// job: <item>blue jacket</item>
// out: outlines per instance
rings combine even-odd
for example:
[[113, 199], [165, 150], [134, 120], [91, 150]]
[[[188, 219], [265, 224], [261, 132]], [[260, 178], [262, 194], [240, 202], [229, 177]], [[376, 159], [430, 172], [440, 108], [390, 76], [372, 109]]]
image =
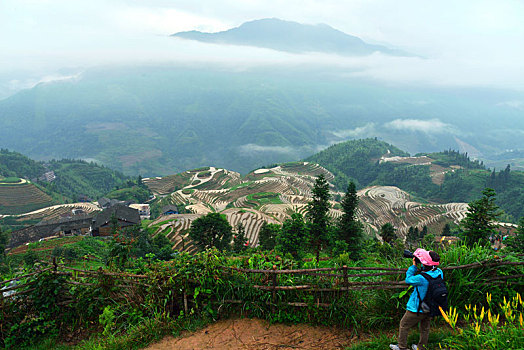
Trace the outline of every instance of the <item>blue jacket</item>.
[[[410, 285], [414, 286], [414, 290], [410, 296], [406, 309], [409, 311], [417, 313], [419, 304], [419, 299], [418, 292], [420, 295], [420, 299], [424, 299], [426, 295], [429, 283], [423, 276], [419, 274], [415, 275], [418, 270], [416, 266], [412, 265], [408, 269], [406, 273], [406, 277], [405, 282]], [[436, 270], [432, 271], [425, 271], [428, 275], [434, 278], [440, 275], [444, 279], [443, 273], [441, 269], [437, 268]]]

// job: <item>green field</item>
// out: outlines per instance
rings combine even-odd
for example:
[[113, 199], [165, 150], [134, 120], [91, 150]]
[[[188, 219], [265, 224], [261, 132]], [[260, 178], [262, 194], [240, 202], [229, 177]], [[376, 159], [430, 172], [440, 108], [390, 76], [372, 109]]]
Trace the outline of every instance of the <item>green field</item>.
[[259, 205], [270, 204], [280, 204], [284, 203], [280, 200], [278, 193], [270, 192], [259, 192], [261, 193], [256, 193], [248, 195], [247, 198], [250, 201], [255, 201], [259, 203]]
[[34, 185], [29, 183], [25, 183], [23, 184], [13, 184], [0, 186], [0, 214], [18, 214], [35, 210], [49, 206], [53, 204], [53, 199]]
[[6, 178], [0, 178], [0, 185], [6, 185], [17, 184], [21, 182], [22, 182], [20, 178], [16, 177], [8, 177]]

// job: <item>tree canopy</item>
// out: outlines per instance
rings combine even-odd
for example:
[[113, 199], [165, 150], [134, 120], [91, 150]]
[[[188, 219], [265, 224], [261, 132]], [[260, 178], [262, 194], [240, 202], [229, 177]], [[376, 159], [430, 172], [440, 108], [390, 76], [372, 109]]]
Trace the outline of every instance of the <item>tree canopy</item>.
[[494, 222], [501, 214], [498, 207], [495, 202], [496, 198], [496, 194], [494, 190], [490, 188], [486, 188], [483, 192], [483, 197], [477, 200], [468, 203], [469, 209], [464, 220], [462, 220], [461, 224], [464, 230], [463, 234], [465, 243], [470, 246], [476, 243], [479, 243], [484, 245], [488, 243], [489, 236], [496, 233]]
[[328, 213], [331, 206], [329, 202], [330, 199], [329, 184], [322, 173], [316, 179], [312, 192], [312, 199], [308, 204], [306, 217], [309, 221], [310, 245], [316, 253], [317, 259], [317, 262], [319, 258], [320, 250], [328, 243], [328, 230], [329, 220]]
[[203, 250], [214, 247], [220, 250], [228, 250], [230, 246], [231, 240], [233, 235], [231, 226], [223, 215], [216, 213], [210, 213], [197, 219], [192, 222], [189, 234], [191, 238], [200, 249]]
[[358, 198], [356, 190], [356, 186], [354, 182], [349, 182], [346, 193], [341, 202], [343, 214], [338, 220], [336, 230], [338, 239], [347, 243], [348, 250], [352, 258], [357, 258], [358, 254], [362, 247], [362, 241], [364, 236], [363, 225], [357, 218], [356, 211], [358, 207]]

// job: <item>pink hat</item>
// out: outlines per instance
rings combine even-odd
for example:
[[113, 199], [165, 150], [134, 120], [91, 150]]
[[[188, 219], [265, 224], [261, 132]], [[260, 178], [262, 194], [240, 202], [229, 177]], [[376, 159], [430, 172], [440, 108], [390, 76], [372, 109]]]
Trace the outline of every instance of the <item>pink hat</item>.
[[438, 266], [440, 262], [436, 261], [438, 262], [433, 261], [429, 253], [429, 251], [419, 248], [418, 249], [417, 248], [413, 254], [413, 255], [418, 258], [423, 265], [430, 266]]

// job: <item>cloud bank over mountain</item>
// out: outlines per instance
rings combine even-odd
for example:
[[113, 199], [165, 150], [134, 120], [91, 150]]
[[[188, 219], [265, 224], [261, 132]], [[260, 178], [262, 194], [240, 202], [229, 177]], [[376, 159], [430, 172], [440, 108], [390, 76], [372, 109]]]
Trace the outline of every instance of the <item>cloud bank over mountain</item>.
[[[219, 64], [225, 69], [235, 70], [267, 65], [290, 66], [312, 65], [338, 69], [337, 74], [352, 77], [362, 77], [398, 84], [419, 84], [447, 86], [470, 86], [524, 89], [524, 71], [520, 68], [524, 57], [524, 47], [518, 44], [524, 40], [524, 3], [513, 1], [456, 2], [448, 0], [432, 3], [409, 0], [399, 2], [361, 0], [349, 2], [311, 0], [306, 5], [301, 1], [215, 1], [207, 0], [195, 2], [154, 0], [146, 3], [132, 0], [101, 1], [55, 0], [40, 2], [29, 0], [7, 0], [0, 3], [0, 30], [11, 35], [1, 36], [0, 80], [5, 72], [17, 70], [39, 74], [36, 80], [47, 75], [56, 75], [60, 68], [77, 67], [78, 71], [98, 65], [116, 65], [172, 63], [195, 64]], [[209, 32], [224, 31], [251, 20], [274, 17], [306, 24], [324, 23], [345, 33], [353, 35], [371, 44], [384, 44], [426, 57], [394, 57], [378, 53], [363, 57], [342, 57], [336, 54], [286, 53], [228, 45], [196, 43], [168, 38], [174, 32], [197, 30]]]
[[395, 130], [403, 130], [413, 132], [421, 132], [429, 134], [437, 134], [448, 133], [453, 132], [453, 127], [449, 124], [444, 123], [437, 119], [424, 120], [414, 119], [396, 119], [384, 125], [387, 128]]

